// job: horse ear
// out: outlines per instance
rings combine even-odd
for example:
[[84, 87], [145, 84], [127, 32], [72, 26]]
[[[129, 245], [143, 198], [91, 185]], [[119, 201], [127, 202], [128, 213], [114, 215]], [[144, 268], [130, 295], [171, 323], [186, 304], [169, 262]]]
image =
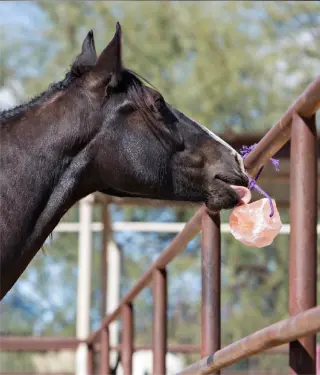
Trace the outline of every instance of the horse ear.
[[81, 55], [84, 61], [88, 65], [92, 66], [96, 63], [97, 57], [95, 46], [93, 31], [91, 30], [90, 30], [87, 35], [82, 44], [82, 51]]
[[75, 60], [72, 66], [72, 71], [75, 73], [81, 74], [94, 66], [96, 62], [97, 58], [96, 50], [95, 47], [93, 31], [91, 30], [90, 30], [87, 35], [82, 44], [82, 50]]
[[119, 81], [120, 74], [123, 69], [122, 60], [122, 34], [121, 27], [118, 21], [116, 25], [116, 30], [115, 34], [113, 38], [104, 50], [103, 50], [98, 58], [96, 63], [91, 72], [97, 77], [99, 81], [104, 81], [108, 78], [110, 78], [109, 84], [114, 85]]

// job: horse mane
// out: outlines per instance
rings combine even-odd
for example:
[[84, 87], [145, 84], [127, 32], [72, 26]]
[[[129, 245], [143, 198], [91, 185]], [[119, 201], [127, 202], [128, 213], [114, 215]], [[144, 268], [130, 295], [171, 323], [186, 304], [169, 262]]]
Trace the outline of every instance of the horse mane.
[[60, 82], [50, 84], [47, 90], [27, 101], [14, 107], [0, 112], [0, 118], [1, 122], [20, 117], [25, 113], [25, 111], [37, 105], [42, 104], [53, 95], [57, 93], [66, 89], [74, 81], [76, 77], [73, 76], [71, 72], [68, 72], [63, 80], [59, 81]]
[[85, 66], [79, 66], [77, 57], [71, 66], [70, 70], [66, 73], [64, 78], [60, 81], [56, 82], [50, 84], [47, 90], [39, 94], [27, 101], [23, 103], [17, 105], [12, 108], [7, 109], [0, 112], [0, 119], [1, 123], [8, 120], [16, 118], [22, 117], [26, 110], [42, 104], [51, 97], [59, 92], [63, 91], [69, 87], [75, 80], [85, 73], [89, 71], [93, 67]]
[[[66, 74], [63, 80], [50, 84], [47, 90], [34, 97], [30, 100], [8, 109], [0, 112], [0, 121], [2, 125], [8, 120], [20, 118], [24, 115], [25, 111], [39, 105], [43, 104], [54, 95], [67, 89], [78, 78], [91, 69], [91, 66], [84, 69], [78, 69], [77, 65], [73, 64], [70, 70]], [[128, 69], [124, 69], [123, 74], [123, 83], [126, 87], [130, 98], [136, 106], [146, 110], [153, 106], [153, 99], [144, 88], [142, 81], [155, 88], [149, 81], [133, 71]]]

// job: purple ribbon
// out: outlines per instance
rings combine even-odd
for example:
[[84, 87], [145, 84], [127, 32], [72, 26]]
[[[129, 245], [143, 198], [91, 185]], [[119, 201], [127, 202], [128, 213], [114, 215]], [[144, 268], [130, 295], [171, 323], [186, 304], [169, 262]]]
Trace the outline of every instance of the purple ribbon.
[[[263, 165], [259, 170], [255, 178], [253, 179], [249, 177], [249, 189], [251, 190], [255, 189], [260, 192], [259, 193], [263, 195], [268, 199], [270, 206], [271, 212], [269, 216], [273, 217], [274, 213], [274, 209], [272, 199], [266, 192], [259, 187], [256, 181], [257, 181], [264, 167]], [[240, 153], [244, 161], [248, 155], [256, 146], [258, 144], [254, 144], [250, 146], [242, 146]], [[279, 160], [272, 158], [268, 159], [273, 165], [275, 167], [276, 171], [279, 171]]]

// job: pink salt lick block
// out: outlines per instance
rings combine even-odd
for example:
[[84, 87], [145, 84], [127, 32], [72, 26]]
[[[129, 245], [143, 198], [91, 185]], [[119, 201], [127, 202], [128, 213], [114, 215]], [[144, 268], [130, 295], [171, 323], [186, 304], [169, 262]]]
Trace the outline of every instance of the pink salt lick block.
[[229, 222], [231, 232], [235, 238], [247, 246], [261, 248], [270, 245], [278, 234], [282, 225], [279, 213], [274, 200], [272, 200], [274, 208], [274, 215], [270, 218], [270, 205], [268, 199], [264, 198], [251, 203], [245, 202], [234, 209], [230, 215]]

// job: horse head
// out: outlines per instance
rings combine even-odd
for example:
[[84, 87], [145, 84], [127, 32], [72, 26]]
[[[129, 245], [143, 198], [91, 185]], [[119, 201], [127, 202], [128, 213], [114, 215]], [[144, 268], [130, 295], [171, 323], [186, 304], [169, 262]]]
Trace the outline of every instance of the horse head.
[[121, 24], [117, 23], [115, 35], [97, 59], [94, 44], [93, 35], [90, 31], [83, 44], [83, 48], [72, 69], [80, 75], [74, 84], [86, 99], [84, 120], [88, 129], [94, 133], [91, 149], [92, 157], [90, 179], [94, 190], [117, 196], [130, 196], [181, 201], [205, 202], [209, 209], [215, 211], [234, 207], [239, 201], [244, 193], [243, 187], [248, 186], [248, 179], [241, 156], [225, 142], [206, 128], [185, 115], [167, 102], [161, 93], [146, 83], [136, 74], [124, 67], [122, 57]]

